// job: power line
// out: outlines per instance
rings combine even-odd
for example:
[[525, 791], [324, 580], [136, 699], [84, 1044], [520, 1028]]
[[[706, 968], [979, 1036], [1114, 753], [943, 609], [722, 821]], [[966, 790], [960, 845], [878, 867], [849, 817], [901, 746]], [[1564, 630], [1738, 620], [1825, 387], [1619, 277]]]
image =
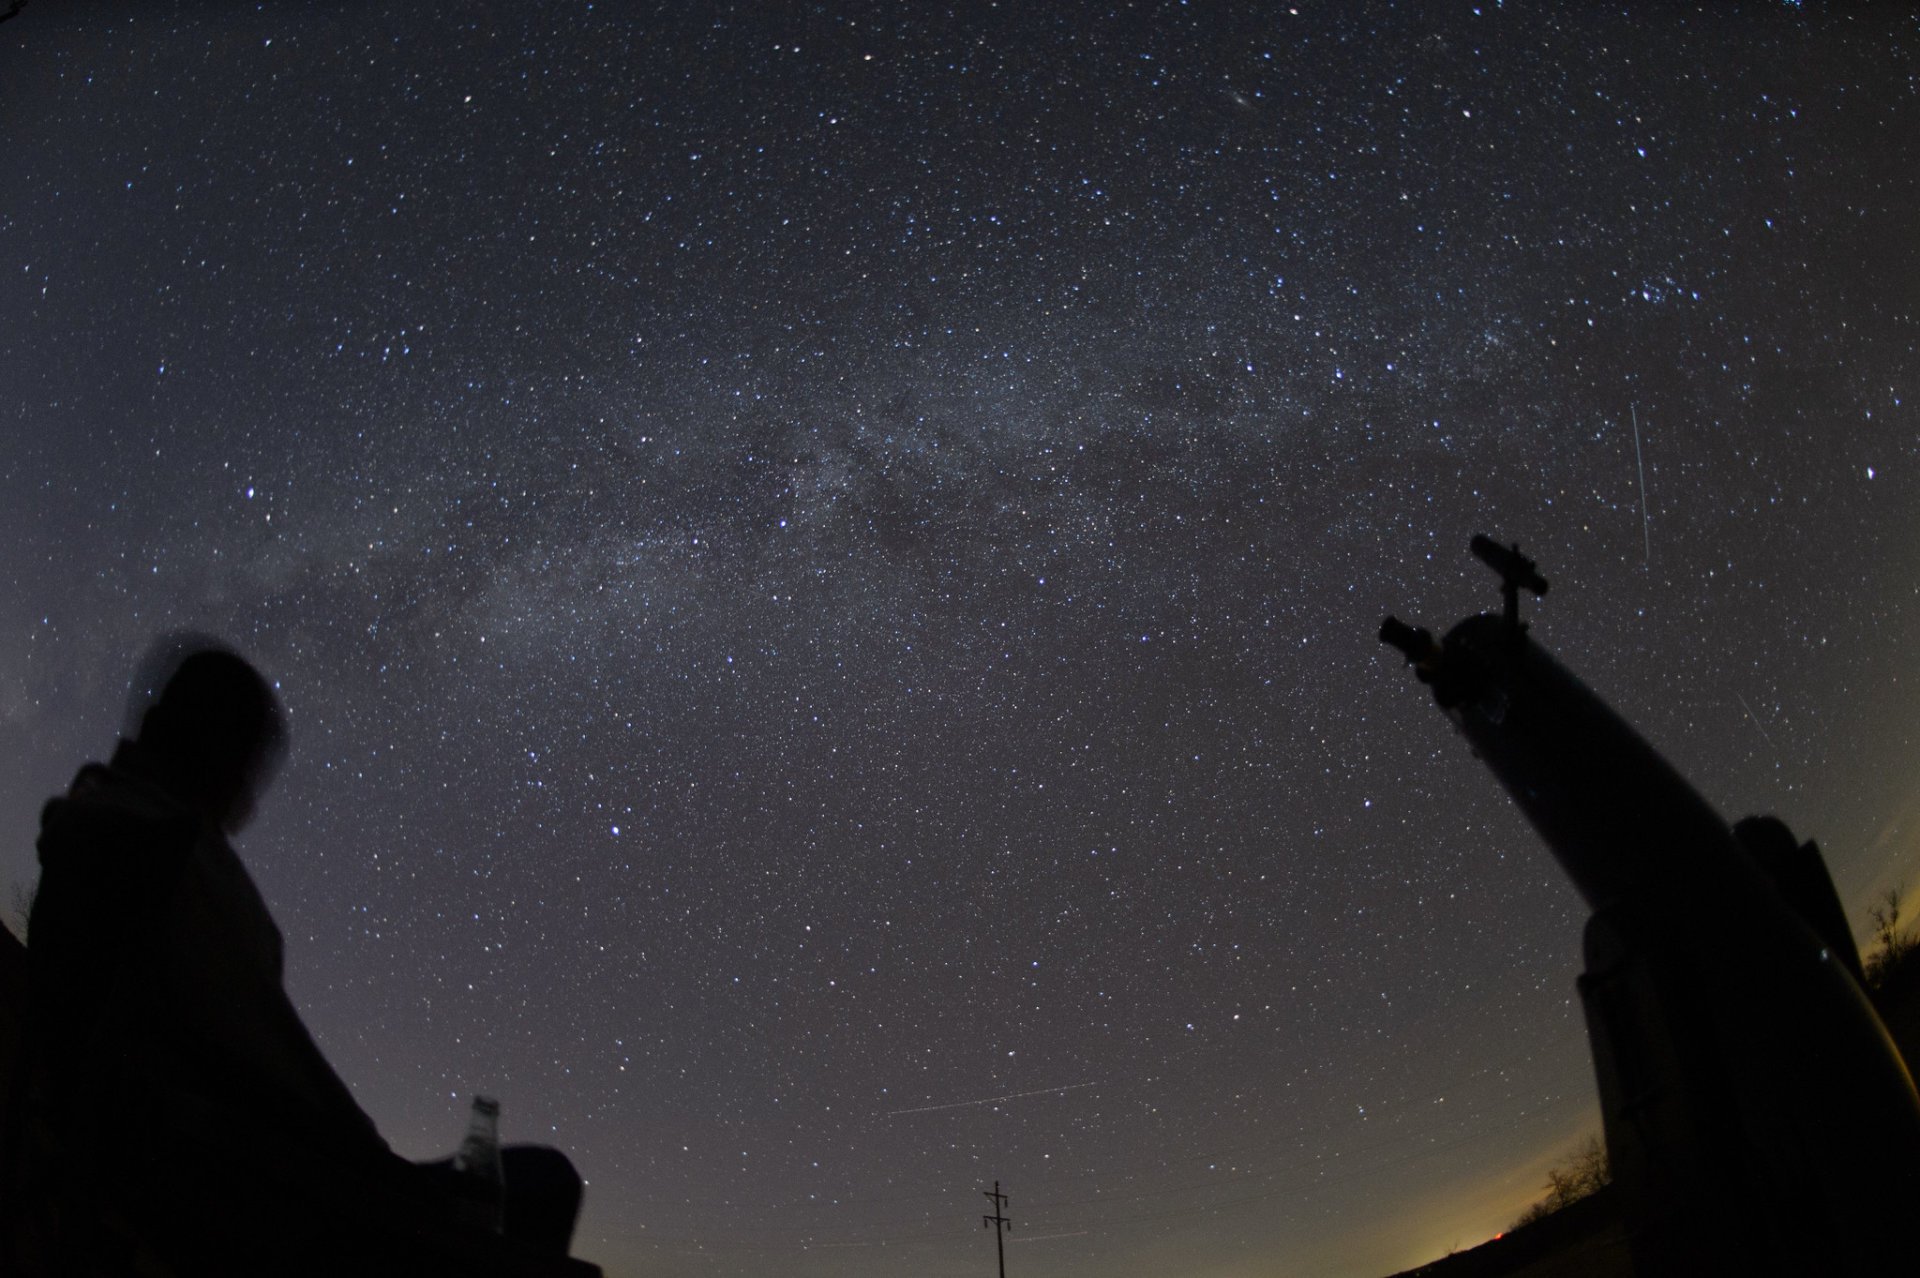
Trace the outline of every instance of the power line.
[[1003, 1210], [1009, 1199], [1000, 1189], [1000, 1183], [996, 1180], [992, 1191], [981, 1191], [994, 1203], [994, 1213], [990, 1215], [983, 1215], [983, 1228], [990, 1223], [995, 1229], [999, 1271], [999, 1278], [1005, 1278], [1004, 1245], [1004, 1233], [1011, 1228], [1011, 1221], [1004, 1215]]

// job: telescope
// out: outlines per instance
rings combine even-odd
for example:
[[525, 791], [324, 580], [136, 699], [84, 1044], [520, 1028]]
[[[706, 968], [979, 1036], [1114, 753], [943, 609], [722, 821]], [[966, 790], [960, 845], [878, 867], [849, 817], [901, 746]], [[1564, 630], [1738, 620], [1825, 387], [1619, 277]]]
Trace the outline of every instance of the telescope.
[[1591, 909], [1584, 933], [1584, 972], [1579, 979], [1610, 1164], [1639, 1278], [1718, 1273], [1753, 1275], [1879, 1275], [1912, 1267], [1912, 1226], [1920, 1217], [1920, 1100], [1905, 1064], [1863, 992], [1857, 951], [1819, 850], [1770, 816], [1730, 824], [1626, 721], [1529, 636], [1519, 614], [1520, 591], [1544, 596], [1548, 583], [1518, 548], [1475, 536], [1470, 549], [1501, 577], [1502, 611], [1465, 618], [1440, 638], [1388, 616], [1379, 637], [1404, 654], [1441, 709], [1530, 822]]

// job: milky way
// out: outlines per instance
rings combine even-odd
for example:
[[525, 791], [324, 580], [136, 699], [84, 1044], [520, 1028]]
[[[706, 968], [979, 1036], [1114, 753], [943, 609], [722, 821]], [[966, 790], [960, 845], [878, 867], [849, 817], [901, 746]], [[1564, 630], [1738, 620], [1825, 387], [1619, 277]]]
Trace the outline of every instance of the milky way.
[[287, 936], [290, 987], [323, 1047], [399, 1151], [445, 1153], [476, 1090], [502, 1098], [504, 1135], [566, 1147], [590, 1182], [576, 1250], [617, 1274], [985, 1274], [984, 1189], [1010, 1192], [1009, 1272], [1377, 1275], [1494, 1234], [1539, 1194], [1545, 1169], [1598, 1124], [1574, 980], [1584, 908], [1375, 630], [1386, 611], [1439, 627], [1496, 600], [1468, 536], [1519, 540], [1553, 582], [1534, 632], [1644, 729], [1728, 815], [1773, 810], [1824, 846], [1849, 911], [1915, 871], [1916, 578], [1920, 115], [1911, 15], [1711, 6], [1630, 16], [1575, 4], [1203, 6], [617, 6], [32, 6], [0, 28], [0, 414], [0, 795], [6, 879], [30, 890], [37, 805], [112, 744], [140, 649], [181, 626], [227, 635], [282, 685], [295, 753], [241, 849]]

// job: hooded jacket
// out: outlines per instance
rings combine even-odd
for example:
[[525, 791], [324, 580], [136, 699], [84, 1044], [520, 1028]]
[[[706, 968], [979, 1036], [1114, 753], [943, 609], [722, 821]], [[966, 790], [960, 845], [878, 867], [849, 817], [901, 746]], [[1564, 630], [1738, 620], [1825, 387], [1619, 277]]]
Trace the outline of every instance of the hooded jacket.
[[62, 1146], [84, 1161], [180, 1157], [199, 1145], [218, 1159], [270, 1144], [287, 1154], [307, 1150], [335, 1160], [388, 1154], [384, 1140], [315, 1044], [283, 988], [283, 939], [254, 883], [218, 827], [158, 785], [137, 744], [122, 743], [109, 764], [84, 766], [66, 795], [45, 805], [38, 848], [42, 872], [29, 929], [33, 1101]]

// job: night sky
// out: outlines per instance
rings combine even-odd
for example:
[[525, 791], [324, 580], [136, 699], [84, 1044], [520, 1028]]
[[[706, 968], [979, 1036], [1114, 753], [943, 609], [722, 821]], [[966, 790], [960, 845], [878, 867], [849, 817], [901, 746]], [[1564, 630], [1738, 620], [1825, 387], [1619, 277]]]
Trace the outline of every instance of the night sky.
[[1382, 1275], [1506, 1227], [1598, 1119], [1575, 983], [1584, 906], [1376, 629], [1386, 611], [1437, 628], [1498, 601], [1469, 535], [1519, 540], [1552, 582], [1534, 633], [1640, 726], [1728, 816], [1771, 810], [1823, 845], [1853, 922], [1875, 889], [1920, 879], [1920, 590], [1920, 29], [1908, 8], [1542, 4], [618, 4], [66, 5], [40, 0], [0, 28], [0, 858], [17, 927], [40, 803], [113, 745], [137, 654], [169, 629], [225, 635], [282, 686], [295, 748], [241, 850], [287, 937], [290, 990], [331, 1059], [400, 1153], [450, 1152], [476, 1090], [501, 1097], [503, 1136], [565, 1147], [590, 1183], [575, 1250], [617, 1275], [990, 1275], [989, 1185], [1011, 1193], [1010, 1275]]

